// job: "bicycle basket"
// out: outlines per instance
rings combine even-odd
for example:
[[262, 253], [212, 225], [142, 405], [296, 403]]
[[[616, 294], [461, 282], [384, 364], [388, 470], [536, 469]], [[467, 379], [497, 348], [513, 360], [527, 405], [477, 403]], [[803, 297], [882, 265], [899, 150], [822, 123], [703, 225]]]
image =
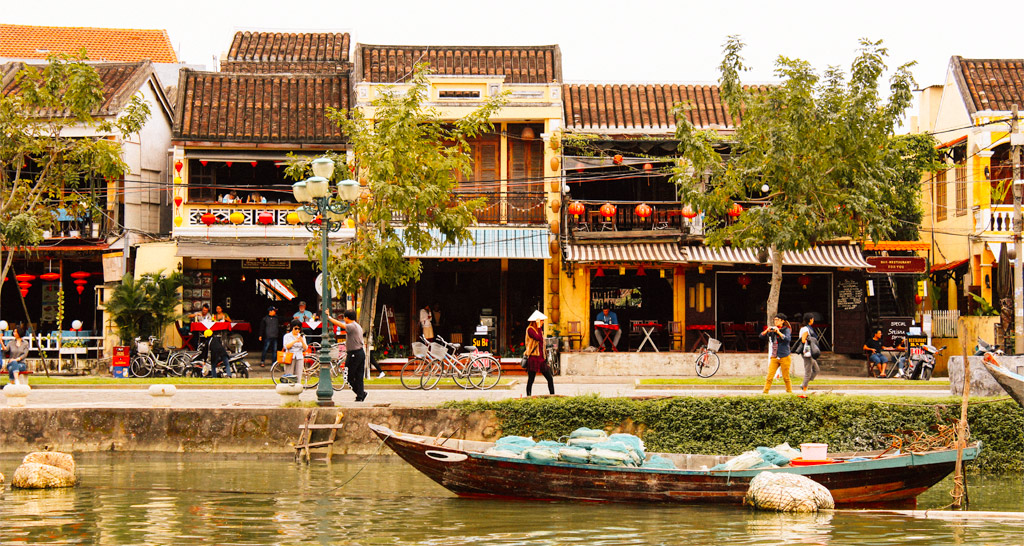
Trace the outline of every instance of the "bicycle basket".
[[707, 345], [708, 350], [712, 352], [716, 352], [720, 350], [721, 346], [721, 341], [713, 338], [710, 338]]
[[444, 360], [447, 356], [447, 347], [443, 345], [436, 343], [431, 343], [429, 347], [429, 354], [431, 358], [438, 360]]
[[330, 348], [329, 355], [331, 360], [336, 360], [342, 357], [344, 352], [344, 345], [340, 344], [335, 344]]
[[425, 358], [428, 354], [428, 348], [425, 344], [418, 342], [414, 342], [411, 344], [411, 348], [413, 356], [419, 358]]
[[150, 343], [141, 341], [136, 344], [137, 345], [136, 349], [138, 354], [148, 354], [150, 351]]

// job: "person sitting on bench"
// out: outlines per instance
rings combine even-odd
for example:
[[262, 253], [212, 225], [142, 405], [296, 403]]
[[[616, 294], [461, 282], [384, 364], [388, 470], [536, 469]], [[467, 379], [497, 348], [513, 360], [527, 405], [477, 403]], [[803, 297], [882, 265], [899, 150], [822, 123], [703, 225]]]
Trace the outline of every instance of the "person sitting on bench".
[[[621, 329], [617, 329], [611, 330], [595, 327], [594, 332], [595, 338], [598, 342], [598, 347], [603, 348], [606, 333], [613, 349], [616, 349], [622, 334]], [[612, 325], [619, 326], [618, 318], [615, 312], [610, 310], [609, 306], [605, 305], [602, 310], [602, 313], [598, 314], [595, 319], [595, 323], [602, 323], [606, 325]]]
[[886, 365], [889, 361], [889, 357], [881, 351], [890, 351], [895, 350], [891, 347], [884, 347], [881, 340], [882, 336], [882, 330], [876, 330], [872, 338], [866, 342], [863, 348], [868, 354], [868, 359], [871, 364], [868, 369], [878, 366], [877, 377], [885, 378]]
[[19, 377], [20, 373], [28, 371], [26, 361], [29, 350], [29, 343], [22, 337], [26, 334], [24, 328], [14, 328], [14, 339], [6, 345], [9, 355], [4, 363], [9, 374], [10, 384], [21, 384]]

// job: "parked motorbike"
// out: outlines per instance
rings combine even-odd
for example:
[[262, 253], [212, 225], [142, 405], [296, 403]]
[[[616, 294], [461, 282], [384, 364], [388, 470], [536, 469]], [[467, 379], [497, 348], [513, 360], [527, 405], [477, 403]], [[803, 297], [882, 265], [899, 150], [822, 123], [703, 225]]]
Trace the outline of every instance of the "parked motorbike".
[[[212, 372], [212, 367], [210, 362], [206, 358], [208, 341], [205, 339], [201, 339], [198, 344], [197, 351], [193, 352], [188, 368], [187, 374], [196, 377], [210, 377]], [[232, 374], [236, 377], [250, 377], [251, 366], [244, 359], [248, 355], [247, 351], [241, 350], [234, 353], [229, 353], [228, 357], [229, 363], [232, 369]]]
[[993, 353], [997, 355], [1003, 355], [1005, 352], [1001, 350], [998, 345], [990, 344], [983, 340], [982, 338], [978, 337], [977, 340], [977, 345], [975, 349], [974, 356], [983, 356], [987, 353]]
[[906, 378], [913, 380], [923, 379], [924, 380], [930, 380], [934, 370], [936, 356], [942, 353], [947, 347], [945, 346], [938, 348], [932, 345], [922, 345], [920, 354], [912, 354], [908, 363], [910, 370]]

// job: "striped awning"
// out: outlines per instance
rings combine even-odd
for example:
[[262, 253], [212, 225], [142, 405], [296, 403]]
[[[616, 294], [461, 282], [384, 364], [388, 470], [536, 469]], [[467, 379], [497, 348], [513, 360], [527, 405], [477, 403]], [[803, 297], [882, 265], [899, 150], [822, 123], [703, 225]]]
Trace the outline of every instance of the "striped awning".
[[625, 243], [616, 244], [568, 245], [566, 249], [566, 256], [569, 261], [578, 262], [677, 262], [682, 263], [688, 260], [676, 243]]
[[[406, 250], [405, 257], [428, 258], [507, 259], [550, 259], [548, 230], [544, 228], [470, 228], [473, 239], [456, 246], [451, 245], [421, 253], [414, 252], [410, 249]], [[432, 236], [439, 239], [440, 233], [436, 230], [431, 230]]]
[[[789, 266], [809, 266], [866, 269], [870, 269], [874, 267], [864, 260], [858, 245], [822, 245], [800, 252], [785, 251], [783, 257], [783, 264]], [[685, 248], [688, 261], [702, 263], [759, 263], [756, 250], [750, 249], [735, 249], [730, 247], [714, 248], [703, 246], [690, 246]]]

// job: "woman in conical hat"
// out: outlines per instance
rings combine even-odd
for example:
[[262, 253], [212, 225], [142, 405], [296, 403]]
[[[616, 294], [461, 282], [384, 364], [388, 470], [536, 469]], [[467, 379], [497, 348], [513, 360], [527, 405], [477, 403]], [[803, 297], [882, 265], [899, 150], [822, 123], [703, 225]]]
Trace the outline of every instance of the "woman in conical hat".
[[527, 359], [527, 365], [528, 379], [526, 387], [526, 395], [531, 397], [533, 383], [538, 372], [542, 373], [547, 380], [550, 394], [555, 394], [552, 372], [544, 356], [545, 339], [543, 331], [543, 327], [547, 317], [540, 310], [535, 310], [530, 316], [525, 338], [525, 355]]

